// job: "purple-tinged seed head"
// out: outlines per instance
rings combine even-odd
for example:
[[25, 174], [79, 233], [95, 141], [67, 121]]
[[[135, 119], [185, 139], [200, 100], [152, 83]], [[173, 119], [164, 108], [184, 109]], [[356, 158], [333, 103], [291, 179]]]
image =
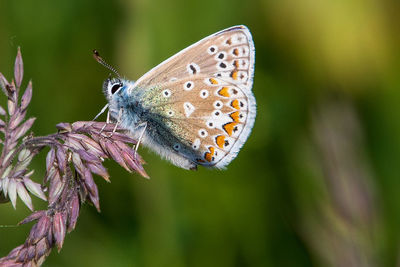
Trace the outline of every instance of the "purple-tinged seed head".
[[20, 106], [21, 110], [25, 110], [28, 106], [31, 100], [32, 96], [32, 81], [29, 81], [27, 88], [24, 93], [21, 99], [21, 103]]
[[56, 212], [53, 217], [53, 234], [58, 251], [60, 251], [63, 245], [64, 240], [66, 232], [65, 218], [64, 220], [63, 215], [61, 212]]
[[21, 86], [24, 70], [23, 72], [23, 62], [20, 47], [18, 47], [18, 50], [15, 62], [14, 71], [15, 80], [18, 88]]

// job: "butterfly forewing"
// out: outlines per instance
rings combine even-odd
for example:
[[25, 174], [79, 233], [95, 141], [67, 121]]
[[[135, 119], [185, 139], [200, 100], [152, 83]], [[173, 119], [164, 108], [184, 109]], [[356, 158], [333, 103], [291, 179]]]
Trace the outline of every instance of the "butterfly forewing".
[[[189, 75], [200, 74], [200, 73], [213, 76], [219, 73], [235, 83], [240, 83], [249, 81], [252, 77], [254, 65], [254, 45], [249, 30], [244, 26], [235, 26], [214, 34], [205, 38], [181, 51], [163, 62], [142, 76], [136, 83], [136, 85], [145, 88], [150, 88], [157, 84], [162, 84], [179, 79], [186, 79]], [[231, 79], [230, 75], [235, 68], [238, 72], [237, 74], [232, 74], [235, 79]]]
[[255, 100], [251, 90], [254, 71], [254, 47], [250, 33], [245, 26], [236, 26], [207, 37], [182, 51], [159, 65], [146, 74], [135, 83], [135, 88], [145, 88], [141, 101], [142, 105], [150, 111], [159, 122], [168, 128], [172, 140], [179, 140], [177, 144], [172, 144], [174, 150], [196, 164], [221, 168], [225, 166], [235, 157], [248, 136], [253, 125], [256, 112]]

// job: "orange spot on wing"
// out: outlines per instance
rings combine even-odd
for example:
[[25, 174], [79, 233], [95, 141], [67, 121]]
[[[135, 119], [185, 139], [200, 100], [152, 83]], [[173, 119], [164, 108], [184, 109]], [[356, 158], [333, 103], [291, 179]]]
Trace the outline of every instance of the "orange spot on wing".
[[236, 60], [233, 62], [233, 66], [235, 66], [235, 68], [239, 68], [239, 64], [238, 60]]
[[237, 80], [238, 76], [238, 72], [235, 70], [236, 71], [232, 71], [230, 75], [232, 78], [232, 79]]
[[223, 129], [227, 132], [229, 136], [231, 136], [235, 126], [237, 125], [237, 122], [230, 122], [232, 123], [228, 123], [224, 125], [223, 124]]
[[236, 99], [232, 101], [231, 104], [232, 107], [239, 110], [240, 108], [239, 103], [240, 102]]
[[209, 80], [211, 84], [218, 84], [217, 80], [213, 79], [215, 78], [210, 78]]
[[225, 97], [229, 97], [230, 95], [228, 91], [228, 87], [222, 87], [218, 92], [218, 94]]
[[236, 57], [237, 56], [239, 55], [239, 51], [236, 47], [233, 51], [233, 53]]
[[216, 142], [218, 146], [218, 147], [222, 148], [224, 147], [225, 137], [224, 135], [220, 135], [216, 137]]
[[211, 152], [206, 152], [204, 158], [205, 156], [205, 159], [209, 162], [211, 162], [215, 151], [215, 148], [214, 147], [210, 147], [209, 150]]
[[239, 118], [240, 112], [238, 111], [232, 113], [231, 112], [230, 117], [234, 120], [232, 121], [239, 122]]

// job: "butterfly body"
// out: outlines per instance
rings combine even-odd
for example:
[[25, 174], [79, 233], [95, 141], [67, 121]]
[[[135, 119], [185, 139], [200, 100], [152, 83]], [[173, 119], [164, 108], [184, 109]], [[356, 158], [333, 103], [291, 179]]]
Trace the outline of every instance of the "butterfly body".
[[110, 114], [122, 127], [127, 129], [146, 146], [150, 148], [177, 166], [187, 169], [195, 169], [199, 164], [208, 167], [223, 168], [235, 157], [248, 137], [253, 126], [256, 113], [256, 105], [254, 96], [251, 90], [254, 71], [254, 45], [251, 38], [251, 34], [245, 26], [235, 26], [205, 38], [170, 58], [148, 72], [136, 82], [120, 79], [109, 79], [104, 83], [103, 88], [108, 101]]

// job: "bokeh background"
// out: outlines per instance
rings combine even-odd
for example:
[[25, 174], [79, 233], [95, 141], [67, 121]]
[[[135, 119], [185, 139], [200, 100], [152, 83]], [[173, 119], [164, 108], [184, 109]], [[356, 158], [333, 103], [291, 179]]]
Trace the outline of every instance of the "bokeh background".
[[[34, 84], [33, 98], [28, 115], [37, 117], [33, 130], [37, 136], [54, 132], [56, 123], [92, 119], [106, 103], [101, 91], [102, 82], [109, 72], [93, 60], [91, 50], [95, 48], [126, 77], [135, 80], [158, 63], [201, 38], [232, 25], [246, 24], [252, 32], [256, 49], [256, 64], [253, 90], [258, 104], [258, 113], [252, 134], [240, 153], [225, 172], [202, 169], [194, 173], [178, 169], [143, 148], [139, 150], [147, 162], [146, 169], [152, 180], [129, 174], [112, 162], [107, 163], [113, 183], [108, 184], [98, 177], [102, 212], [98, 214], [93, 206], [83, 206], [76, 230], [67, 236], [61, 253], [53, 251], [44, 266], [357, 266], [396, 266], [400, 261], [400, 23], [399, 17], [400, 2], [395, 0], [291, 0], [219, 0], [188, 1], [182, 0], [156, 1], [134, 0], [130, 1], [82, 0], [57, 1], [0, 0], [0, 71], [10, 80], [17, 48], [21, 46], [25, 67], [25, 84], [30, 77]], [[0, 227], [0, 255], [4, 256], [13, 248], [25, 241], [29, 226], [14, 228]], [[0, 225], [14, 225], [30, 212], [20, 201], [15, 212], [10, 203], [0, 205]], [[38, 181], [43, 174], [44, 157], [33, 163]], [[43, 203], [36, 199], [35, 206], [39, 209]]]

